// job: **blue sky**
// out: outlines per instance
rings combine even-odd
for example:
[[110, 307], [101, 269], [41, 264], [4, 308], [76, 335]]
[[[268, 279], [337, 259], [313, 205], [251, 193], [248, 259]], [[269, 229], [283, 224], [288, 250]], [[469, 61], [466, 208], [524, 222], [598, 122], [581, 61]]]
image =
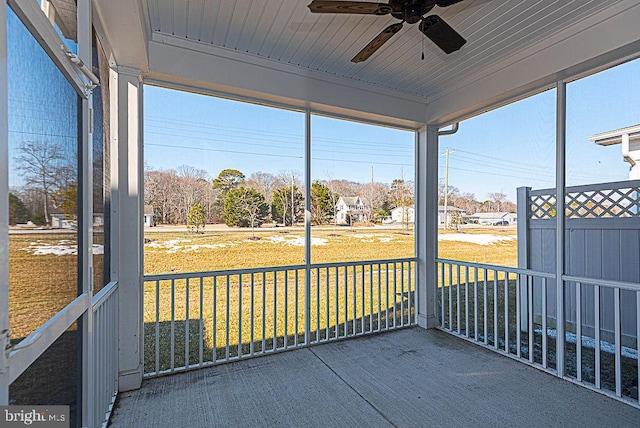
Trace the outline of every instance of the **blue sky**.
[[[277, 174], [282, 171], [295, 171], [303, 178], [304, 164], [305, 118], [302, 112], [279, 109], [150, 86], [146, 86], [144, 91], [145, 103], [145, 160], [148, 167], [165, 169], [188, 165], [208, 171], [212, 177], [225, 168], [237, 168], [248, 176], [253, 172], [262, 171]], [[313, 115], [312, 120], [312, 174], [314, 179], [325, 180], [329, 178], [369, 182], [373, 166], [375, 181], [390, 182], [395, 178], [413, 179], [414, 161], [414, 132], [388, 128]]]
[[[206, 170], [212, 177], [225, 168], [236, 168], [248, 175], [256, 171], [280, 172], [293, 170], [303, 177], [304, 135], [304, 116], [302, 112], [283, 110], [150, 86], [145, 88], [145, 159], [149, 167], [167, 169], [185, 164]], [[555, 186], [555, 124], [556, 90], [552, 89], [462, 122], [458, 134], [440, 139], [439, 177], [445, 179], [445, 149], [450, 148], [449, 184], [464, 192], [474, 193], [479, 200], [487, 199], [490, 192], [503, 192], [514, 202], [517, 187], [528, 186], [537, 189]], [[591, 135], [640, 123], [640, 59], [567, 84], [567, 185], [575, 185], [628, 179], [628, 165], [622, 159], [620, 146], [600, 147], [587, 140]], [[370, 182], [372, 166], [375, 181], [390, 183], [395, 178], [413, 179], [414, 136], [411, 132], [317, 116], [312, 118], [312, 174], [314, 179], [344, 179], [362, 182]]]

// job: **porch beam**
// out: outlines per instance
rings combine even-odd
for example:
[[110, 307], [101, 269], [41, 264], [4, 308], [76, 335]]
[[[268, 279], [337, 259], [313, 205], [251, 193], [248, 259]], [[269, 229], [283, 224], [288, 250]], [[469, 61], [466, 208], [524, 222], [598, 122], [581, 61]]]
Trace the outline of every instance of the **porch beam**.
[[139, 70], [119, 66], [112, 77], [112, 97], [116, 101], [115, 124], [112, 119], [112, 133], [116, 140], [111, 142], [117, 146], [117, 161], [118, 181], [117, 194], [113, 198], [118, 200], [117, 225], [117, 256], [114, 262], [118, 266], [117, 270], [119, 287], [118, 320], [119, 331], [118, 336], [119, 392], [138, 389], [142, 383], [143, 367], [143, 352], [142, 341], [143, 315], [141, 278], [142, 266], [142, 199], [141, 182], [143, 152], [140, 131], [142, 89]]

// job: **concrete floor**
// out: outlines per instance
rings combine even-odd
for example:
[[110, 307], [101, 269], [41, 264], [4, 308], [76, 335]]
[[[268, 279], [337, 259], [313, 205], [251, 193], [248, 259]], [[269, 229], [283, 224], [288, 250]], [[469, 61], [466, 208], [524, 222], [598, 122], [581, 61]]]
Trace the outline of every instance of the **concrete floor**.
[[111, 420], [112, 427], [215, 427], [219, 426], [378, 427], [388, 426], [407, 427], [519, 426], [640, 427], [640, 410], [550, 375], [439, 331], [413, 328], [373, 336], [323, 345], [145, 381], [140, 390], [121, 394]]

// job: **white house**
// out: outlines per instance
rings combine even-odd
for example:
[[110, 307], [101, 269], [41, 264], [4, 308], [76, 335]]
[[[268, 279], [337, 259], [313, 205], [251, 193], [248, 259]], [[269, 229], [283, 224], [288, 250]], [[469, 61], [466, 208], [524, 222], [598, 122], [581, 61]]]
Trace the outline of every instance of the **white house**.
[[516, 216], [511, 213], [507, 212], [488, 212], [486, 213], [477, 213], [471, 216], [466, 217], [468, 218], [474, 220], [470, 222], [477, 223], [483, 225], [510, 225], [515, 224], [516, 220]]
[[[447, 224], [451, 223], [452, 213], [457, 212], [462, 216], [466, 215], [466, 210], [461, 209], [454, 206], [447, 206], [446, 209]], [[442, 225], [445, 224], [445, 207], [442, 205], [438, 205], [438, 224]]]
[[414, 206], [409, 206], [407, 207], [396, 207], [391, 210], [391, 223], [414, 223], [414, 210], [415, 212]]
[[336, 205], [336, 223], [342, 225], [368, 221], [370, 219], [371, 207], [368, 201], [364, 198], [358, 196], [354, 197], [340, 197]]
[[153, 206], [149, 205], [144, 205], [144, 215], [143, 213], [144, 225], [146, 227], [153, 227], [154, 225], [154, 210]]

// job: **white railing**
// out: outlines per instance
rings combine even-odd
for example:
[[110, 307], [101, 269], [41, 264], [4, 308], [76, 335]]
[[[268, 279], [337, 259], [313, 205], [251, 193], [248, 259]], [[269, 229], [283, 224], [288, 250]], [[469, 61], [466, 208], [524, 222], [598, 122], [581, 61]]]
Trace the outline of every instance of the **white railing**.
[[149, 377], [267, 354], [315, 344], [390, 330], [415, 324], [415, 258], [333, 263], [160, 275], [148, 275], [144, 277], [144, 314], [145, 377]]
[[[563, 275], [565, 316], [564, 325], [565, 337], [558, 337], [556, 327], [556, 282], [554, 274], [521, 269], [443, 259], [438, 259], [438, 296], [440, 325], [441, 329], [557, 375], [557, 366], [565, 367], [564, 378], [640, 407], [638, 396], [638, 380], [640, 373], [638, 366], [640, 327], [640, 284], [567, 276]], [[630, 315], [619, 309], [622, 294], [636, 301], [635, 319], [637, 330], [631, 347], [624, 347], [621, 329], [621, 317]], [[585, 321], [590, 311], [595, 319], [595, 325], [600, 327], [605, 316], [613, 318], [615, 327], [614, 335], [606, 335], [602, 327], [593, 329]], [[614, 294], [611, 307], [602, 304], [605, 292]], [[555, 349], [564, 349], [564, 353], [557, 353]]]
[[116, 398], [118, 389], [118, 284], [114, 282], [106, 286], [93, 297], [92, 307], [93, 313], [93, 337], [92, 362], [90, 366], [92, 370], [89, 387], [92, 395], [90, 417], [90, 426], [95, 427], [106, 426]]

